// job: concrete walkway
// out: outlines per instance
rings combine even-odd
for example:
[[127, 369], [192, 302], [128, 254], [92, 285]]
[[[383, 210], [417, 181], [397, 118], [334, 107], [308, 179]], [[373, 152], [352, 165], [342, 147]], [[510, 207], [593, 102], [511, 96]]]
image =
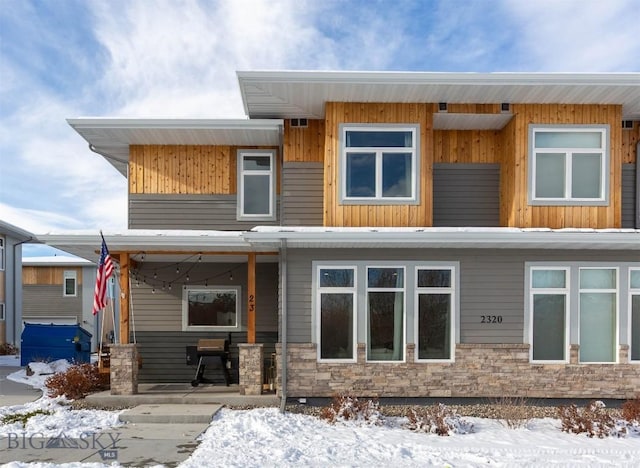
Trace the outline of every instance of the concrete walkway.
[[4, 406], [21, 405], [38, 399], [42, 396], [42, 392], [26, 385], [14, 382], [5, 378], [10, 374], [15, 372], [21, 370], [21, 367], [0, 366], [0, 406]]

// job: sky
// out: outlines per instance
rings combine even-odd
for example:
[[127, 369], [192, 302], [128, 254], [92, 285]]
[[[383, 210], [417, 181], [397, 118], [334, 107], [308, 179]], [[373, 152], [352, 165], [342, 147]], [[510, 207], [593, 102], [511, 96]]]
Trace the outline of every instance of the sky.
[[[0, 219], [36, 234], [81, 230], [116, 232], [127, 229], [127, 180], [100, 156], [90, 151], [86, 142], [67, 125], [66, 118], [93, 117], [245, 118], [236, 77], [237, 70], [328, 70], [480, 72], [640, 72], [640, 42], [637, 37], [640, 0], [352, 0], [0, 0]], [[26, 245], [24, 256], [51, 254], [51, 248]]]

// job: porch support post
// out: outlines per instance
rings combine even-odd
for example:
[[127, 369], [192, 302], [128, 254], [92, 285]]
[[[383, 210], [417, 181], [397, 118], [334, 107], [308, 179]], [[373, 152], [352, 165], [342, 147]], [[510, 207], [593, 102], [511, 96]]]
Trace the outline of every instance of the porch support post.
[[247, 274], [248, 282], [247, 287], [248, 309], [247, 318], [248, 316], [247, 331], [247, 343], [252, 344], [256, 344], [256, 254], [252, 251], [248, 256], [248, 276]]
[[238, 343], [239, 353], [239, 390], [241, 395], [259, 395], [262, 393], [263, 373], [263, 344], [248, 344]]
[[130, 312], [129, 309], [129, 296], [130, 292], [129, 287], [129, 268], [130, 256], [128, 252], [119, 254], [120, 274], [120, 337], [119, 344], [128, 344], [130, 332], [129, 321]]

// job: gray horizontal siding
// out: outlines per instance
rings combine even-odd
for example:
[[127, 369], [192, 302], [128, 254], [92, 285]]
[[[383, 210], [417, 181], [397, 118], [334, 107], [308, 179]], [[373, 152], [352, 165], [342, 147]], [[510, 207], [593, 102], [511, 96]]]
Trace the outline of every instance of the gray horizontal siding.
[[[326, 249], [288, 249], [288, 275], [289, 279], [288, 304], [288, 341], [299, 343], [307, 343], [312, 341], [312, 261], [367, 261], [373, 264], [377, 261], [391, 260], [406, 261], [443, 261], [460, 262], [460, 338], [462, 343], [522, 343], [524, 330], [524, 282], [525, 262], [532, 261], [594, 261], [623, 262], [629, 260], [629, 254], [624, 252], [516, 250], [391, 249], [387, 250], [361, 249]], [[481, 324], [481, 315], [502, 315], [502, 324]], [[410, 343], [413, 337], [407, 337]]]
[[78, 287], [78, 295], [74, 297], [63, 297], [63, 289], [62, 285], [23, 285], [23, 317], [66, 317], [75, 316], [79, 324], [82, 322], [82, 302], [81, 287]]
[[486, 227], [499, 226], [499, 198], [500, 168], [498, 164], [434, 164], [433, 213], [433, 225], [457, 227], [464, 226], [482, 226]]
[[323, 222], [323, 180], [324, 168], [323, 163], [293, 162], [288, 162], [283, 165], [282, 195], [283, 213], [283, 224], [301, 226], [321, 226]]
[[[169, 264], [145, 262], [138, 273], [140, 284], [134, 279], [131, 287], [132, 307], [137, 331], [160, 331], [173, 332], [182, 330], [182, 284], [173, 284], [170, 291], [167, 285], [176, 279], [175, 264]], [[191, 284], [204, 285], [206, 277], [209, 286], [241, 286], [241, 323], [244, 328], [247, 323], [247, 263], [196, 263], [189, 272]], [[270, 332], [277, 331], [277, 311], [278, 263], [257, 263], [256, 268], [256, 329], [260, 332]], [[181, 268], [185, 271], [190, 267], [182, 264]], [[232, 270], [233, 280], [228, 279]], [[163, 291], [163, 281], [166, 287]]]
[[[169, 194], [129, 194], [129, 229], [182, 229], [205, 230], [249, 230], [257, 225], [277, 225], [278, 221], [237, 221], [237, 195], [191, 195]], [[279, 200], [277, 200], [276, 210], [277, 214], [279, 210]]]
[[[198, 339], [211, 338], [222, 338], [227, 339], [229, 333], [195, 332], [136, 332], [136, 339], [142, 360], [142, 367], [139, 372], [139, 381], [146, 382], [168, 383], [173, 382], [189, 382], [194, 379], [196, 367], [186, 365], [186, 346], [192, 346], [197, 344]], [[238, 383], [238, 343], [247, 343], [246, 332], [231, 334], [230, 356], [232, 365], [230, 372], [234, 383]], [[257, 332], [256, 341], [264, 344], [264, 365], [268, 366], [271, 353], [275, 352], [275, 344], [277, 340], [277, 333], [271, 332]], [[213, 380], [218, 384], [224, 384], [224, 375], [220, 367], [218, 358], [214, 358], [212, 363], [205, 372], [205, 378]]]
[[638, 215], [637, 208], [638, 199], [637, 188], [636, 169], [635, 164], [624, 164], [622, 170], [622, 228], [640, 228], [640, 220], [635, 221]]

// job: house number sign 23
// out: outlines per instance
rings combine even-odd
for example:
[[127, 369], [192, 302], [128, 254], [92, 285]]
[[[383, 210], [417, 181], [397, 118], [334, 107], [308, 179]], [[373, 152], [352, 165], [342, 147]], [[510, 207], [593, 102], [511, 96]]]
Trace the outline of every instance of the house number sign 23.
[[253, 295], [249, 295], [249, 299], [248, 303], [249, 307], [249, 311], [251, 312], [255, 311], [255, 296]]
[[481, 315], [481, 323], [484, 324], [498, 324], [502, 323], [503, 319], [504, 318], [500, 315]]

